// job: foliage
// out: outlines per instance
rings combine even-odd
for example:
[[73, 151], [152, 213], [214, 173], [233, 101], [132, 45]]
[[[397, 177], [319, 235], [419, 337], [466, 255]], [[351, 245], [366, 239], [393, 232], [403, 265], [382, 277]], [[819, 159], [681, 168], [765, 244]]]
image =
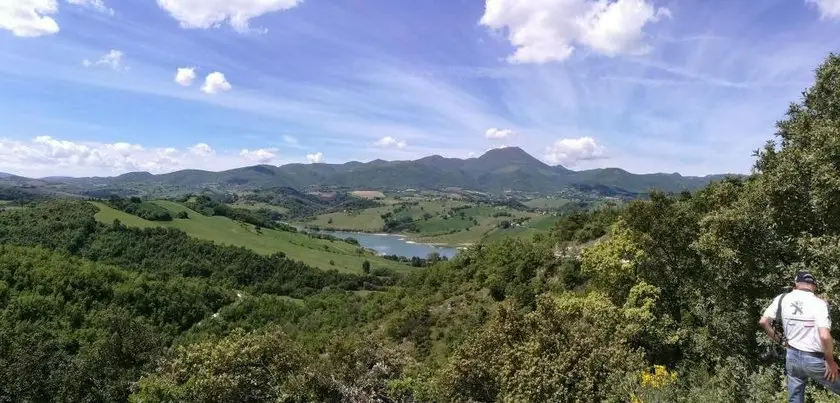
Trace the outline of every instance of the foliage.
[[208, 216], [224, 216], [236, 221], [240, 221], [265, 228], [278, 229], [293, 232], [297, 231], [293, 227], [276, 223], [265, 211], [259, 210], [250, 210], [242, 208], [236, 208], [220, 202], [215, 201], [206, 195], [191, 197], [191, 199], [183, 204], [192, 210]]
[[167, 210], [150, 202], [144, 201], [137, 197], [126, 198], [122, 198], [118, 196], [112, 196], [107, 200], [107, 204], [114, 208], [150, 221], [171, 221], [172, 217]]
[[303, 379], [297, 374], [303, 365], [301, 355], [282, 333], [274, 331], [264, 331], [248, 334], [238, 330], [218, 342], [204, 342], [178, 348], [173, 358], [161, 369], [154, 374], [140, 380], [131, 400], [135, 402], [154, 401], [234, 402], [286, 401], [303, 386]]
[[70, 259], [58, 253], [32, 248], [0, 246], [0, 379], [0, 401], [44, 401], [48, 400], [105, 402], [123, 401], [128, 397], [129, 385], [145, 371], [150, 370], [170, 339], [232, 300], [228, 292], [202, 281], [176, 277], [160, 280], [85, 260]]
[[575, 242], [580, 243], [585, 242], [599, 238], [607, 233], [608, 229], [619, 217], [619, 210], [614, 208], [605, 208], [591, 211], [583, 210], [584, 211], [576, 210], [562, 217], [556, 224], [556, 234], [560, 242]]
[[443, 395], [451, 401], [602, 401], [614, 396], [613, 386], [620, 384], [626, 373], [638, 371], [642, 365], [642, 357], [629, 344], [628, 324], [621, 310], [604, 297], [592, 294], [585, 297], [569, 296], [558, 298], [543, 296], [539, 298], [535, 311], [524, 315], [507, 303], [482, 332], [459, 349], [442, 373], [440, 381]]

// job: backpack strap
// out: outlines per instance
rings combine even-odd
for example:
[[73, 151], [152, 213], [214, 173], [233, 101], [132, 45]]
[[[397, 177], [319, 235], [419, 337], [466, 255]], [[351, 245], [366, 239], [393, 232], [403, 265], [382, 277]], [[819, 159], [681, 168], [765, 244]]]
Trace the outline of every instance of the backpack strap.
[[783, 294], [780, 294], [777, 306], [776, 316], [775, 317], [775, 324], [781, 328], [780, 340], [782, 345], [786, 345], [786, 337], [782, 320], [782, 302], [787, 293]]

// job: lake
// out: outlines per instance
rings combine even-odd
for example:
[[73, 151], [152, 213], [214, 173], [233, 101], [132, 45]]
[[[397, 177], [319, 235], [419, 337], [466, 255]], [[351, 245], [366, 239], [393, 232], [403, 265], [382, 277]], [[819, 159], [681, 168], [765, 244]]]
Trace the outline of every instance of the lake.
[[452, 258], [457, 254], [458, 250], [454, 248], [440, 247], [408, 241], [401, 236], [388, 234], [374, 234], [334, 231], [322, 231], [320, 232], [342, 238], [352, 237], [358, 240], [360, 245], [366, 248], [372, 249], [384, 255], [395, 255], [409, 257], [415, 257], [426, 258], [430, 253], [435, 252], [448, 258]]

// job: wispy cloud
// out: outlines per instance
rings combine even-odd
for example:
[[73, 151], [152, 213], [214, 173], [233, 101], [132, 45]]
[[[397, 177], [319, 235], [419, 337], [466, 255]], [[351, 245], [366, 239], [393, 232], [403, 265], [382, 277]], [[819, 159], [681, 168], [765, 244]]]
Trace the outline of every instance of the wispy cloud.
[[122, 51], [113, 49], [96, 61], [92, 62], [88, 59], [84, 59], [82, 63], [85, 67], [102, 66], [108, 67], [117, 71], [126, 71], [130, 68], [124, 64], [124, 54]]
[[385, 148], [396, 148], [400, 149], [404, 148], [408, 145], [405, 141], [399, 140], [389, 136], [387, 136], [375, 141], [374, 145]]
[[840, 19], [840, 1], [836, 0], [805, 0], [807, 4], [813, 5], [819, 10], [820, 14], [820, 18], [825, 19], [833, 20]]
[[86, 7], [99, 12], [113, 16], [115, 14], [114, 10], [106, 5], [103, 0], [65, 0], [67, 3], [83, 7]]

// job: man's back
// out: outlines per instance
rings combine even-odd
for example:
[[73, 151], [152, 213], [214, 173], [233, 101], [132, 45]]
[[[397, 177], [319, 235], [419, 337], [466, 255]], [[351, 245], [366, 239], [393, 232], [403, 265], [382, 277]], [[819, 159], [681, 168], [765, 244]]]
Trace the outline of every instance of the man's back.
[[831, 324], [826, 302], [815, 296], [812, 291], [795, 290], [777, 297], [764, 313], [765, 317], [775, 318], [776, 310], [779, 305], [779, 297], [785, 297], [782, 301], [782, 319], [785, 335], [789, 346], [801, 351], [812, 352], [822, 352], [822, 346], [819, 333], [819, 327], [830, 328]]

